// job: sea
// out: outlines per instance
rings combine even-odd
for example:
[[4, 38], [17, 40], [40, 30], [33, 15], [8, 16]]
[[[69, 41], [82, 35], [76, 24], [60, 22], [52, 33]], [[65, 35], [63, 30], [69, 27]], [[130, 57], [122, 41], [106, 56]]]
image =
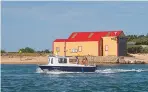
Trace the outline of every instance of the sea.
[[132, 64], [112, 65], [99, 65], [94, 73], [77, 73], [60, 71], [48, 72], [44, 72], [36, 65], [8, 65], [2, 64], [1, 67], [1, 92], [148, 92], [148, 64]]

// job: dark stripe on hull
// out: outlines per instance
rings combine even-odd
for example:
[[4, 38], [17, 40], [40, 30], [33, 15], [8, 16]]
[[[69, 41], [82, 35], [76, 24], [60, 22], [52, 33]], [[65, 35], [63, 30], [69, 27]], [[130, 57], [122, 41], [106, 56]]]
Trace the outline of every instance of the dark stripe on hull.
[[47, 69], [49, 70], [47, 71], [57, 70], [71, 72], [95, 72], [96, 68], [97, 67], [77, 67], [63, 66], [39, 66], [42, 70]]

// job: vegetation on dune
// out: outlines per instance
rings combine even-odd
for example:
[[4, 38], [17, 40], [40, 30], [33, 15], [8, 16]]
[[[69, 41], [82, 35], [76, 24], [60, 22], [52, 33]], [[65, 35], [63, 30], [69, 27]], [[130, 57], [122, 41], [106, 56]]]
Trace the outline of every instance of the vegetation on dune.
[[47, 49], [39, 51], [35, 51], [35, 50], [29, 47], [25, 47], [27, 48], [23, 48], [19, 50], [19, 52], [24, 53], [52, 53], [52, 51], [50, 51]]
[[18, 51], [20, 52], [21, 50], [21, 53], [34, 53], [35, 51], [35, 50], [29, 47], [25, 47], [27, 48], [23, 48]]
[[131, 46], [127, 46], [128, 53], [148, 53], [148, 47], [144, 47], [144, 49], [142, 46], [138, 45], [133, 45]]
[[148, 32], [147, 35], [138, 35], [140, 36], [136, 35], [127, 35], [126, 37], [128, 38], [127, 42], [135, 42], [135, 44], [133, 45], [127, 45], [127, 49], [128, 53], [148, 53]]
[[53, 51], [50, 51], [47, 49], [39, 51], [35, 51], [35, 50], [29, 47], [25, 47], [27, 48], [22, 48], [17, 51], [19, 52], [8, 52], [8, 54], [5, 50], [1, 50], [2, 55], [1, 53], [1, 55], [8, 56], [21, 56], [19, 55], [26, 56], [45, 56], [53, 53], [51, 52]]
[[47, 49], [41, 51], [37, 51], [37, 53], [52, 53], [52, 51], [50, 51]]
[[135, 42], [136, 45], [148, 45], [148, 32], [147, 35], [138, 35], [140, 36], [136, 35], [129, 35], [125, 36], [129, 39], [126, 41], [131, 42]]

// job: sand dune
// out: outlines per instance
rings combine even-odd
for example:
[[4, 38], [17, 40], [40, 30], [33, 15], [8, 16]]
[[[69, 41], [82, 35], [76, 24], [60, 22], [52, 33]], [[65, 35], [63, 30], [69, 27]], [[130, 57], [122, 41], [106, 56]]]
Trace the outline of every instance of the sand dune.
[[136, 59], [144, 60], [147, 64], [148, 62], [148, 53], [146, 54], [130, 54]]

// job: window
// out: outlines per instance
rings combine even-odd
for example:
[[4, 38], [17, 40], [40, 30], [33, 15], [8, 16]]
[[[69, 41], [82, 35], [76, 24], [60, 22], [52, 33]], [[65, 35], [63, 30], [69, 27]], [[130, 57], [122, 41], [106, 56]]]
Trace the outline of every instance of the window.
[[75, 54], [77, 52], [79, 51], [76, 49], [74, 49]]
[[108, 45], [105, 45], [105, 51], [108, 51]]
[[51, 64], [53, 64], [53, 57], [51, 60]]
[[64, 63], [67, 63], [67, 59], [65, 57], [64, 59]]
[[116, 41], [117, 39], [117, 37], [114, 37], [110, 39]]
[[65, 58], [59, 58], [58, 61], [60, 63], [67, 63], [67, 59]]
[[89, 33], [91, 34], [87, 37], [90, 38], [91, 38], [94, 33]]
[[58, 61], [60, 63], [62, 63], [63, 59], [61, 58], [59, 58]]
[[58, 47], [56, 47], [56, 51], [59, 52], [60, 52], [60, 48]]
[[76, 33], [74, 34], [73, 34], [72, 38], [76, 38], [74, 37], [78, 34]]
[[48, 60], [50, 64], [50, 57]]
[[78, 52], [82, 52], [82, 46], [78, 46]]
[[75, 50], [73, 49], [71, 50], [72, 54]]
[[79, 50], [74, 48], [70, 51], [73, 53], [77, 53], [78, 51]]

